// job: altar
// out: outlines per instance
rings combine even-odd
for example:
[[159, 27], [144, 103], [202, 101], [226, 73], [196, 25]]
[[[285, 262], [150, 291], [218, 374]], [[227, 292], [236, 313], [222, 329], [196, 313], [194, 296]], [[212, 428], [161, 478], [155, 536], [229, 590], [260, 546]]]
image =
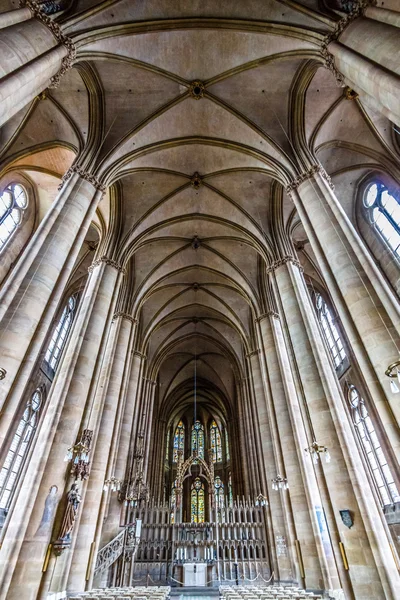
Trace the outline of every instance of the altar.
[[186, 587], [195, 587], [206, 586], [207, 564], [203, 563], [185, 563], [183, 566], [183, 585]]

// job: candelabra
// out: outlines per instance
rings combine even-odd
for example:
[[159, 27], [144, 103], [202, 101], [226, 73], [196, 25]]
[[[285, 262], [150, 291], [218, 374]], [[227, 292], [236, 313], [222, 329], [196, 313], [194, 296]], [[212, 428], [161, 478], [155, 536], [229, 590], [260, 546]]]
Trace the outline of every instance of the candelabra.
[[398, 383], [400, 384], [400, 360], [399, 360], [389, 365], [384, 374], [390, 378], [390, 388], [392, 392], [392, 393], [396, 394], [400, 392], [400, 390], [398, 386], [394, 380], [397, 378]]
[[92, 430], [84, 429], [82, 435], [82, 436], [78, 443], [68, 448], [66, 455], [64, 459], [67, 462], [72, 461], [71, 474], [75, 476], [75, 480], [79, 479], [83, 480], [87, 479], [89, 475], [90, 451], [93, 434]]
[[276, 491], [280, 489], [285, 490], [289, 489], [287, 478], [286, 478], [281, 477], [278, 473], [277, 477], [273, 478], [272, 481], [272, 489]]
[[103, 491], [107, 492], [110, 488], [112, 492], [118, 491], [118, 493], [121, 489], [121, 480], [117, 479], [114, 475], [108, 479], [105, 480], [103, 488]]
[[320, 454], [324, 454], [326, 463], [329, 463], [331, 459], [330, 454], [327, 447], [322, 445], [319, 445], [315, 440], [309, 447], [304, 450], [307, 452], [309, 452], [313, 460], [313, 464], [318, 464], [319, 456]]

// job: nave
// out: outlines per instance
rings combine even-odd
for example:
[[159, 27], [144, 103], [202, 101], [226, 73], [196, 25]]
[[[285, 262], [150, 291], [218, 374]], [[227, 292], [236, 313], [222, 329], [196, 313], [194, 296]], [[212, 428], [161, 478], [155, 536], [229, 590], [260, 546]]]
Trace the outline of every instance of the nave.
[[143, 588], [177, 591], [196, 588], [204, 594], [238, 595], [300, 594], [340, 600], [398, 600], [400, 596], [400, 304], [400, 9], [398, 0], [20, 0], [0, 0], [0, 600], [64, 600], [96, 589], [147, 595]]

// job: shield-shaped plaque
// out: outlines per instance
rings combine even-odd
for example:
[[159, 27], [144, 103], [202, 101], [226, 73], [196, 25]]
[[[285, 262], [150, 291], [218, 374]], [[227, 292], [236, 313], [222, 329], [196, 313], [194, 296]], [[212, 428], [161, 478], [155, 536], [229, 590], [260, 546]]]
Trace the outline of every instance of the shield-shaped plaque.
[[348, 528], [350, 528], [354, 525], [353, 520], [350, 510], [346, 509], [345, 510], [341, 510], [339, 511], [343, 522]]

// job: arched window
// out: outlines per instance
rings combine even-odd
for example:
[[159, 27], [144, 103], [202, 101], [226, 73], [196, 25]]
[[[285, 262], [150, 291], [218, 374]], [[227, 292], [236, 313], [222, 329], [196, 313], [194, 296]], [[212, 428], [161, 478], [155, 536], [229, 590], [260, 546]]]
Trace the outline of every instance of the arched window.
[[170, 522], [173, 523], [175, 522], [175, 517], [176, 497], [176, 486], [177, 480], [175, 480], [172, 486], [170, 500]]
[[228, 482], [228, 493], [229, 505], [232, 506], [233, 502], [233, 497], [232, 484], [232, 480], [231, 473], [229, 473]]
[[355, 428], [376, 485], [383, 505], [389, 504], [400, 501], [400, 497], [387, 461], [375, 431], [375, 429], [363, 399], [354, 385], [350, 385], [348, 391], [348, 396]]
[[192, 453], [197, 451], [197, 457], [204, 459], [204, 428], [200, 421], [196, 419], [196, 421], [192, 427], [191, 442], [191, 449]]
[[378, 182], [368, 186], [364, 195], [364, 205], [368, 212], [371, 221], [394, 253], [400, 257], [400, 206], [398, 198], [389, 192], [386, 186]]
[[340, 367], [346, 357], [346, 354], [337, 328], [332, 317], [331, 311], [329, 309], [327, 304], [321, 295], [318, 292], [314, 295], [317, 314], [322, 327], [324, 335], [332, 357], [336, 369]]
[[225, 430], [225, 435], [226, 453], [226, 459], [228, 463], [230, 460], [230, 451], [229, 447], [228, 434], [227, 430]]
[[54, 371], [56, 370], [64, 347], [74, 319], [77, 304], [75, 296], [71, 296], [68, 300], [60, 319], [54, 331], [44, 359]]
[[28, 205], [28, 195], [24, 188], [19, 184], [12, 183], [5, 189], [0, 197], [0, 253], [22, 221], [24, 211]]
[[218, 426], [216, 422], [212, 421], [210, 428], [210, 435], [212, 455], [214, 463], [222, 461], [222, 453], [221, 438]]
[[177, 426], [175, 432], [174, 438], [173, 455], [173, 462], [178, 462], [178, 452], [180, 451], [184, 452], [185, 434], [185, 427], [182, 421], [180, 421]]
[[37, 389], [30, 398], [26, 405], [24, 412], [13, 438], [4, 463], [0, 473], [0, 509], [7, 511], [11, 502], [13, 492], [16, 486], [23, 467], [24, 463], [26, 457], [36, 429], [39, 417], [39, 413], [42, 402], [42, 393], [40, 389]]
[[166, 442], [166, 452], [165, 459], [168, 464], [169, 461], [169, 454], [170, 436], [170, 429], [169, 427], [167, 431]]
[[199, 477], [196, 477], [192, 485], [191, 490], [191, 523], [201, 523], [205, 521], [205, 494], [204, 485]]

